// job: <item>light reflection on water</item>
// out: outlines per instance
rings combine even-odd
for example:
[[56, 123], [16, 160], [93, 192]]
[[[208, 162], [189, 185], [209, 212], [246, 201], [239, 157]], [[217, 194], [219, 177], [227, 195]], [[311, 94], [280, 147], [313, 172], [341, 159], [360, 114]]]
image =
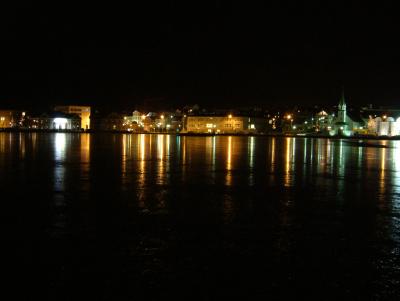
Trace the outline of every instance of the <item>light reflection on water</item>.
[[[365, 146], [360, 147], [351, 140], [274, 137], [247, 137], [229, 136], [197, 137], [156, 134], [152, 135], [144, 134], [137, 135], [125, 134], [100, 135], [59, 133], [53, 134], [19, 134], [0, 133], [0, 183], [2, 190], [11, 195], [16, 187], [24, 187], [27, 183], [33, 187], [50, 187], [51, 202], [62, 209], [68, 202], [82, 203], [84, 198], [89, 198], [107, 208], [126, 203], [132, 211], [120, 209], [128, 216], [135, 216], [133, 211], [164, 215], [196, 224], [215, 223], [227, 227], [231, 225], [239, 226], [244, 221], [248, 223], [277, 223], [267, 228], [278, 229], [279, 245], [288, 245], [290, 249], [291, 232], [297, 223], [311, 223], [312, 227], [305, 229], [307, 239], [321, 239], [316, 229], [344, 228], [340, 242], [345, 240], [347, 232], [359, 234], [369, 233], [368, 242], [373, 242], [384, 256], [375, 259], [381, 263], [382, 274], [393, 274], [399, 267], [392, 254], [398, 255], [400, 239], [400, 141], [369, 141], [389, 148]], [[52, 224], [58, 227], [65, 227], [67, 220], [64, 212], [52, 218]], [[356, 221], [353, 229], [346, 223], [347, 219]], [[87, 190], [88, 194], [83, 195], [80, 190]], [[24, 175], [29, 175], [39, 173], [40, 177]]]
[[57, 191], [64, 191], [65, 183], [65, 170], [66, 148], [66, 134], [64, 133], [57, 133], [56, 135], [55, 133], [54, 148], [54, 160], [55, 164], [54, 173], [54, 190]]
[[[387, 144], [389, 148], [359, 147], [349, 144], [344, 140], [331, 140], [303, 138], [278, 138], [221, 136], [207, 137], [184, 137], [165, 135], [151, 135], [142, 134], [113, 136], [107, 143], [118, 145], [117, 139], [121, 140], [121, 169], [123, 177], [140, 177], [140, 181], [128, 181], [124, 183], [138, 183], [144, 188], [146, 175], [151, 169], [155, 172], [155, 183], [160, 186], [168, 183], [171, 172], [178, 172], [183, 176], [179, 179], [184, 182], [192, 176], [192, 170], [202, 174], [206, 173], [217, 182], [223, 176], [225, 185], [230, 186], [238, 179], [247, 176], [246, 183], [252, 185], [261, 176], [276, 176], [283, 186], [289, 187], [296, 185], [294, 181], [306, 179], [310, 176], [322, 174], [332, 176], [337, 176], [337, 180], [343, 179], [350, 174], [357, 176], [357, 180], [362, 180], [366, 174], [379, 180], [377, 186], [380, 191], [389, 183], [398, 183], [400, 172], [400, 141], [384, 141], [379, 143], [383, 145]], [[54, 163], [61, 163], [69, 159], [69, 149], [77, 147], [80, 155], [81, 168], [87, 173], [90, 168], [91, 159], [90, 155], [94, 148], [89, 134], [83, 134], [79, 136], [78, 144], [72, 142], [67, 133], [56, 133], [54, 137]], [[37, 133], [27, 134], [0, 133], [0, 148], [2, 160], [13, 153], [14, 149], [18, 149], [20, 159], [24, 160], [26, 156], [30, 157], [37, 152], [39, 147], [46, 147], [46, 142], [38, 146], [39, 140]], [[55, 173], [60, 174], [63, 164], [56, 164]], [[132, 173], [133, 169], [138, 172]]]

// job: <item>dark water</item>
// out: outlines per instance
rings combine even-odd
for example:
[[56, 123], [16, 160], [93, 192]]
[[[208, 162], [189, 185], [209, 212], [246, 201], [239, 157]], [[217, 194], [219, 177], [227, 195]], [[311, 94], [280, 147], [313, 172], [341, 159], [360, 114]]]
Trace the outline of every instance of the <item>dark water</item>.
[[251, 300], [269, 297], [273, 299], [364, 300], [388, 300], [398, 298], [400, 287], [400, 141], [372, 142], [389, 146], [382, 148], [365, 145], [361, 147], [345, 140], [251, 137], [180, 137], [161, 135], [81, 134], [21, 134], [0, 133], [0, 190], [4, 225], [3, 248], [9, 250], [4, 258], [10, 267], [6, 272], [16, 299], [30, 300], [37, 296], [51, 300], [156, 300], [167, 299], [204, 300], [245, 298]]

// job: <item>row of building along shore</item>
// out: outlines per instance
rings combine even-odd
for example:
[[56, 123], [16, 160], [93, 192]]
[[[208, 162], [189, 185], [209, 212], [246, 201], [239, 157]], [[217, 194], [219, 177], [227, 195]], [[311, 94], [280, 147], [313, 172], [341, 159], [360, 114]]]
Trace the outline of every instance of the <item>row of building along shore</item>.
[[56, 106], [50, 112], [34, 113], [18, 110], [0, 110], [0, 130], [14, 130], [75, 131], [119, 131], [137, 133], [151, 133], [155, 132], [199, 134], [278, 134], [344, 136], [364, 136], [393, 137], [400, 136], [400, 109], [390, 108], [374, 108], [370, 105], [357, 110], [348, 110], [344, 95], [339, 98], [338, 105], [330, 109], [324, 109], [317, 107], [310, 109], [297, 108], [271, 111], [258, 108], [235, 110], [211, 110], [200, 109], [197, 105], [172, 111], [154, 112], [147, 112], [135, 110], [130, 113], [102, 113], [87, 106], [74, 105]]

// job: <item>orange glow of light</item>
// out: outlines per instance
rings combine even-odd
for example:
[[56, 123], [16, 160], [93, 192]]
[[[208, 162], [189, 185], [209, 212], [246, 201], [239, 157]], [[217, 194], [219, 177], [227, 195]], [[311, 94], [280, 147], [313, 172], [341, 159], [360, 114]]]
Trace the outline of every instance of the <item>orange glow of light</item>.
[[232, 114], [230, 114], [229, 113], [228, 118], [232, 118]]

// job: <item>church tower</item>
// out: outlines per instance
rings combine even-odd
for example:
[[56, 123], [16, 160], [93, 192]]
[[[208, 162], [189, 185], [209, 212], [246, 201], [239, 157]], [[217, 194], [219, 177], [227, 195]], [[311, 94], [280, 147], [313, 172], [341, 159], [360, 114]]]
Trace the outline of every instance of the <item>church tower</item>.
[[346, 106], [344, 94], [344, 89], [342, 92], [342, 95], [339, 102], [338, 109], [338, 121], [341, 122], [345, 123], [346, 121]]

